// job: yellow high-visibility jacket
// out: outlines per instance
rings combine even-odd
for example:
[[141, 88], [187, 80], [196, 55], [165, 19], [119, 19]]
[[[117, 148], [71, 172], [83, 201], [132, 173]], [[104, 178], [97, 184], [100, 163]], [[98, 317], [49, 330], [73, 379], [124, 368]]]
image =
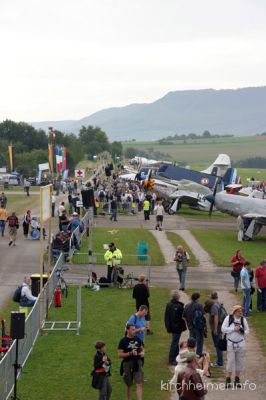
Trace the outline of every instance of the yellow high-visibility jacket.
[[116, 249], [113, 253], [111, 250], [107, 250], [105, 254], [104, 253], [104, 258], [106, 262], [107, 266], [112, 267], [118, 265], [120, 265], [122, 257], [122, 252], [118, 249]]
[[143, 205], [143, 209], [144, 211], [148, 211], [150, 208], [150, 202], [148, 200], [144, 200]]

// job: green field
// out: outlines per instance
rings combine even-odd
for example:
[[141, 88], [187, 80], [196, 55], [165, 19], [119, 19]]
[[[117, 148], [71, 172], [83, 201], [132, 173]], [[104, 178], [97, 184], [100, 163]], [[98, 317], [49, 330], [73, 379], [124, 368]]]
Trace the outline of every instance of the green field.
[[265, 249], [266, 235], [259, 234], [251, 241], [247, 241], [237, 242], [237, 232], [219, 231], [211, 231], [203, 229], [192, 229], [191, 231], [202, 246], [211, 256], [214, 262], [218, 266], [224, 266], [222, 267], [230, 266], [230, 260], [235, 254], [237, 249], [240, 249], [243, 257], [247, 260], [251, 262], [252, 266], [257, 266], [261, 260], [265, 258]]
[[28, 209], [32, 209], [33, 207], [37, 207], [39, 203], [39, 197], [38, 195], [26, 196], [17, 194], [10, 194], [6, 191], [5, 193], [7, 197], [7, 210], [8, 214], [14, 211], [15, 211], [18, 216], [20, 216], [24, 214]]
[[[34, 400], [70, 400], [74, 399], [85, 400], [98, 398], [98, 392], [91, 387], [91, 380], [90, 373], [93, 368], [94, 345], [97, 340], [102, 340], [106, 342], [107, 352], [112, 361], [112, 375], [111, 380], [113, 388], [112, 400], [120, 400], [125, 398], [125, 386], [119, 373], [120, 363], [117, 354], [118, 341], [123, 337], [125, 324], [131, 314], [135, 312], [135, 303], [132, 298], [131, 290], [125, 289], [105, 289], [95, 292], [82, 288], [82, 321], [80, 337], [71, 332], [52, 332], [38, 338], [30, 357], [22, 371], [22, 376], [18, 382], [18, 394], [21, 399]], [[170, 336], [165, 331], [163, 320], [165, 306], [169, 298], [169, 291], [165, 289], [151, 289], [151, 307], [153, 336], [147, 336], [145, 340], [145, 347], [146, 351], [144, 368], [145, 378], [143, 399], [148, 400], [165, 400], [169, 398], [169, 392], [160, 391], [161, 380], [169, 380], [169, 371], [167, 365], [167, 360]], [[51, 309], [50, 319], [67, 320], [74, 317], [73, 311], [74, 307], [74, 289], [71, 289], [69, 297], [61, 309]], [[135, 399], [135, 392], [132, 398]]]
[[[145, 242], [149, 244], [148, 253], [151, 257], [151, 265], [164, 265], [165, 261], [156, 240], [150, 232], [145, 229], [134, 229], [126, 228], [116, 229], [112, 227], [108, 230], [107, 228], [93, 228], [92, 235], [92, 239], [94, 254], [96, 254], [97, 261], [96, 259], [97, 264], [105, 264], [103, 256], [106, 251], [102, 246], [113, 241], [120, 250], [121, 250], [124, 256], [123, 255], [122, 265], [147, 265], [147, 260], [142, 260], [137, 257], [137, 250], [138, 242]], [[88, 258], [85, 256], [74, 255], [73, 259], [73, 263], [78, 264], [88, 263]], [[87, 237], [83, 237], [82, 247], [79, 253], [88, 253], [88, 241]]]

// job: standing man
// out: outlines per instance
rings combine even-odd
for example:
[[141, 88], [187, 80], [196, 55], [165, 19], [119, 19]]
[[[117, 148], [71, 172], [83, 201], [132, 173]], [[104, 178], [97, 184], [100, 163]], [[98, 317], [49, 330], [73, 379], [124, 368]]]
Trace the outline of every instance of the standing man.
[[174, 261], [176, 262], [176, 269], [178, 273], [179, 277], [180, 285], [180, 290], [184, 291], [185, 289], [185, 284], [187, 268], [189, 263], [190, 258], [189, 255], [184, 249], [182, 245], [178, 245], [177, 248], [175, 255]]
[[183, 320], [184, 304], [179, 301], [180, 297], [179, 293], [176, 290], [172, 292], [172, 297], [170, 302], [166, 306], [164, 318], [165, 322], [165, 327], [168, 333], [172, 333], [172, 341], [170, 346], [168, 360], [170, 365], [177, 365], [176, 358], [179, 352], [179, 343], [182, 332], [186, 330], [186, 325], [184, 319]]
[[160, 200], [156, 206], [155, 206], [154, 210], [156, 217], [156, 225], [155, 229], [157, 230], [158, 228], [160, 232], [162, 230], [163, 216], [164, 212], [164, 208], [161, 201]]
[[9, 216], [8, 215], [7, 222], [8, 222], [10, 239], [9, 246], [14, 245], [12, 246], [16, 246], [15, 242], [16, 240], [17, 235], [17, 231], [19, 227], [19, 222], [15, 212], [11, 212], [13, 213]]
[[136, 310], [139, 310], [140, 305], [146, 305], [148, 308], [148, 312], [146, 316], [145, 315], [146, 325], [146, 331], [147, 335], [151, 335], [152, 333], [150, 326], [151, 315], [150, 314], [150, 308], [149, 301], [150, 293], [149, 288], [146, 282], [145, 275], [141, 274], [138, 279], [138, 283], [134, 286], [133, 291], [132, 297], [136, 300]]
[[143, 203], [144, 219], [145, 221], [150, 219], [150, 203], [148, 199], [146, 197]]
[[122, 254], [122, 252], [118, 249], [116, 247], [114, 243], [110, 243], [109, 248], [104, 255], [104, 258], [106, 262], [107, 266], [107, 278], [108, 282], [115, 282], [115, 268], [116, 266], [121, 264]]
[[24, 184], [24, 188], [26, 192], [26, 195], [29, 196], [30, 184], [30, 182], [29, 181], [25, 179]]
[[131, 387], [135, 382], [136, 386], [136, 400], [142, 400], [142, 396], [143, 372], [142, 366], [143, 366], [144, 349], [143, 345], [141, 341], [136, 335], [136, 329], [134, 325], [129, 325], [129, 323], [126, 327], [126, 336], [120, 340], [118, 347], [118, 355], [122, 360], [121, 369], [123, 374], [123, 378], [125, 383], [127, 387], [126, 392], [126, 396], [127, 400], [131, 400]]
[[0, 204], [0, 232], [2, 237], [4, 236], [5, 226], [7, 218], [7, 212], [5, 208], [1, 205], [1, 202]]
[[56, 198], [54, 194], [53, 192], [52, 197], [52, 216], [54, 219], [55, 215], [56, 200]]
[[140, 339], [143, 344], [144, 342], [144, 336], [146, 328], [145, 316], [147, 315], [148, 311], [148, 307], [145, 305], [141, 305], [136, 313], [130, 316], [127, 323], [129, 325], [135, 325], [135, 335]]
[[206, 329], [206, 320], [204, 316], [204, 310], [201, 304], [198, 303], [201, 294], [197, 292], [192, 294], [191, 298], [191, 302], [187, 303], [184, 309], [183, 317], [186, 321], [187, 326], [189, 330], [190, 337], [196, 338], [197, 347], [196, 352], [200, 357], [203, 353], [203, 348], [204, 336]]
[[219, 345], [219, 341], [222, 337], [221, 327], [222, 325], [220, 315], [221, 317], [221, 308], [222, 306], [218, 299], [218, 295], [217, 292], [212, 292], [210, 296], [209, 320], [210, 329], [211, 329], [212, 338], [216, 352], [217, 359], [216, 362], [212, 363], [211, 366], [215, 368], [223, 367], [223, 352], [220, 350]]
[[260, 311], [266, 311], [266, 261], [265, 259], [261, 261], [260, 265], [255, 271], [255, 280], [257, 292], [257, 310]]
[[247, 261], [246, 261], [243, 266], [240, 273], [241, 288], [243, 292], [243, 312], [245, 317], [249, 316], [250, 312], [250, 293], [251, 285], [248, 270], [250, 263]]
[[4, 192], [3, 191], [0, 197], [0, 205], [2, 208], [6, 208], [7, 204], [7, 197], [6, 197]]

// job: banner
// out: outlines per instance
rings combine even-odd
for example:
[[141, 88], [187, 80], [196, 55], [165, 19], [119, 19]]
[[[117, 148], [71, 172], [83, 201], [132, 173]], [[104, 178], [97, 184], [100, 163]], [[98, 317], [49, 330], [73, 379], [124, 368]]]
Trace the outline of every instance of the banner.
[[51, 172], [53, 172], [54, 168], [53, 163], [53, 146], [50, 142], [50, 144], [48, 144], [48, 149], [49, 159], [49, 163]]
[[41, 218], [42, 223], [50, 218], [51, 218], [51, 191], [52, 185], [46, 185], [48, 186], [41, 187], [40, 190], [40, 198], [41, 214], [40, 212]]
[[8, 150], [10, 163], [10, 173], [12, 173], [14, 168], [13, 161], [13, 148], [12, 144], [8, 146]]

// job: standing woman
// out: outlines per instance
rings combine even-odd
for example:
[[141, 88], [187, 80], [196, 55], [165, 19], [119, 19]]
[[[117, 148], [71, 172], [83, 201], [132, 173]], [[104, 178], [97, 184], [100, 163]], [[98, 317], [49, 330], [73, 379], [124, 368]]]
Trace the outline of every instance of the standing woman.
[[24, 214], [23, 223], [23, 231], [25, 239], [29, 238], [28, 237], [29, 229], [31, 222], [31, 211], [29, 210], [28, 209], [25, 215]]
[[94, 369], [93, 374], [96, 379], [97, 383], [94, 387], [98, 386], [99, 394], [99, 400], [108, 400], [111, 398], [112, 388], [108, 378], [112, 374], [110, 373], [111, 365], [111, 361], [105, 352], [105, 343], [102, 341], [98, 341], [95, 346], [96, 350], [96, 353], [94, 357]]
[[234, 286], [236, 293], [238, 289], [240, 282], [240, 273], [245, 261], [244, 257], [241, 256], [241, 253], [239, 249], [238, 251], [237, 249], [236, 254], [231, 260], [231, 265], [232, 269], [231, 274], [234, 279]]
[[9, 245], [9, 246], [14, 245], [12, 246], [16, 246], [15, 241], [16, 243], [17, 231], [19, 227], [19, 222], [15, 212], [11, 212], [13, 213], [9, 216], [8, 215], [7, 221], [9, 229], [10, 240]]
[[240, 374], [245, 368], [246, 338], [249, 333], [249, 329], [247, 321], [245, 317], [243, 317], [243, 310], [241, 305], [237, 305], [233, 307], [231, 315], [226, 316], [223, 323], [221, 328], [222, 332], [226, 334], [227, 342], [227, 355], [226, 378], [225, 384], [226, 388], [232, 387], [232, 374], [235, 374], [234, 385], [235, 388], [241, 388], [240, 378]]

